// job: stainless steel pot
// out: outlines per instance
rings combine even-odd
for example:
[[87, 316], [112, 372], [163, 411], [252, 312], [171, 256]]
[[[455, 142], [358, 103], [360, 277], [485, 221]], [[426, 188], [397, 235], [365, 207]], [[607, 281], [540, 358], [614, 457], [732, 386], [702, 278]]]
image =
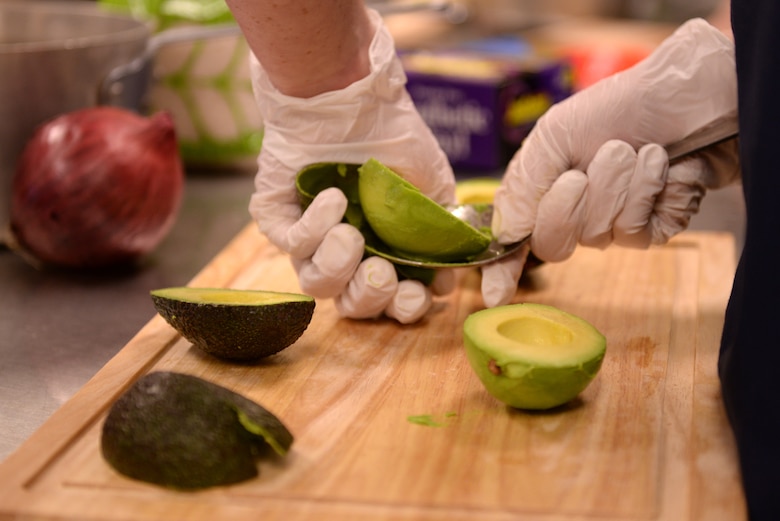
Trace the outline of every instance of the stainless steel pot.
[[191, 40], [239, 32], [237, 25], [172, 29], [153, 35], [150, 25], [130, 17], [105, 11], [94, 2], [83, 1], [23, 1], [0, 1], [0, 227], [6, 227], [9, 213], [11, 186], [16, 160], [37, 126], [60, 114], [99, 104], [111, 104], [139, 110], [149, 82], [149, 63], [160, 46], [176, 41]]

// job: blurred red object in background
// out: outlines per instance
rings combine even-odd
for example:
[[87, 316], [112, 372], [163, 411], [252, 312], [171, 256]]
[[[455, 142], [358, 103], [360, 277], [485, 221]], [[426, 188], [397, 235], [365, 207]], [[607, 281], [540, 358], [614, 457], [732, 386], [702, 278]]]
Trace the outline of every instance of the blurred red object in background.
[[649, 55], [652, 49], [644, 46], [629, 47], [623, 46], [611, 47], [603, 46], [573, 47], [560, 48], [561, 55], [567, 59], [572, 67], [574, 90], [581, 90], [608, 76], [629, 68]]

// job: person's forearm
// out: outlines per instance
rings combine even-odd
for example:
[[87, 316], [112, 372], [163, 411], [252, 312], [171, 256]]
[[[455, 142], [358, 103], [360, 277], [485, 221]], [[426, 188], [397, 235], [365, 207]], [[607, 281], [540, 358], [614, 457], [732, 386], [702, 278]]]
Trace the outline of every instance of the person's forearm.
[[369, 71], [368, 52], [373, 30], [362, 0], [225, 0], [242, 30], [252, 51], [263, 66], [276, 88], [285, 94], [298, 97], [309, 97], [328, 91], [340, 89], [367, 75]]

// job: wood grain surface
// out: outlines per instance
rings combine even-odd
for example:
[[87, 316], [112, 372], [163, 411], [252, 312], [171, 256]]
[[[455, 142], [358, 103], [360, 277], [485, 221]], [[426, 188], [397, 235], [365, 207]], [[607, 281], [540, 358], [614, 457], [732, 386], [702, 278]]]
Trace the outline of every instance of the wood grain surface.
[[[543, 265], [526, 275], [515, 300], [550, 304], [585, 318], [603, 332], [608, 340], [607, 354], [598, 377], [574, 402], [553, 411], [531, 413], [510, 409], [489, 396], [470, 369], [463, 351], [461, 325], [468, 314], [482, 308], [478, 270], [460, 270], [457, 291], [436, 301], [432, 312], [418, 324], [403, 327], [390, 320], [353, 321], [339, 318], [330, 300], [318, 300], [312, 323], [298, 342], [278, 355], [256, 364], [231, 364], [201, 354], [156, 315], [97, 375], [0, 466], [0, 519], [29, 520], [310, 520], [546, 520], [719, 520], [738, 521], [746, 518], [733, 442], [722, 407], [716, 365], [720, 331], [736, 262], [731, 235], [687, 232], [664, 247], [641, 251], [613, 248], [603, 251], [580, 248], [568, 262]], [[102, 460], [99, 450], [100, 429], [109, 406], [141, 375], [160, 368], [198, 375], [258, 401], [281, 418], [297, 438], [287, 458], [260, 462], [260, 476], [242, 484], [196, 492], [177, 492], [120, 477]], [[248, 226], [190, 283], [194, 286], [299, 291], [289, 260]]]

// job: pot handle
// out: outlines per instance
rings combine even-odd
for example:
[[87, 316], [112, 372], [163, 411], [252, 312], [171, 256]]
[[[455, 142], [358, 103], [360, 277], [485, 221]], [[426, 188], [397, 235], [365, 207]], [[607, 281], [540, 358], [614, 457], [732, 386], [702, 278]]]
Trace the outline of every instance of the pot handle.
[[135, 59], [111, 70], [98, 87], [97, 100], [98, 105], [112, 105], [119, 106], [134, 110], [140, 110], [151, 80], [151, 64], [154, 57], [163, 46], [175, 43], [195, 41], [205, 39], [232, 36], [240, 36], [241, 32], [238, 25], [234, 23], [225, 24], [209, 26], [186, 26], [165, 30], [151, 36], [148, 41], [143, 53]]

